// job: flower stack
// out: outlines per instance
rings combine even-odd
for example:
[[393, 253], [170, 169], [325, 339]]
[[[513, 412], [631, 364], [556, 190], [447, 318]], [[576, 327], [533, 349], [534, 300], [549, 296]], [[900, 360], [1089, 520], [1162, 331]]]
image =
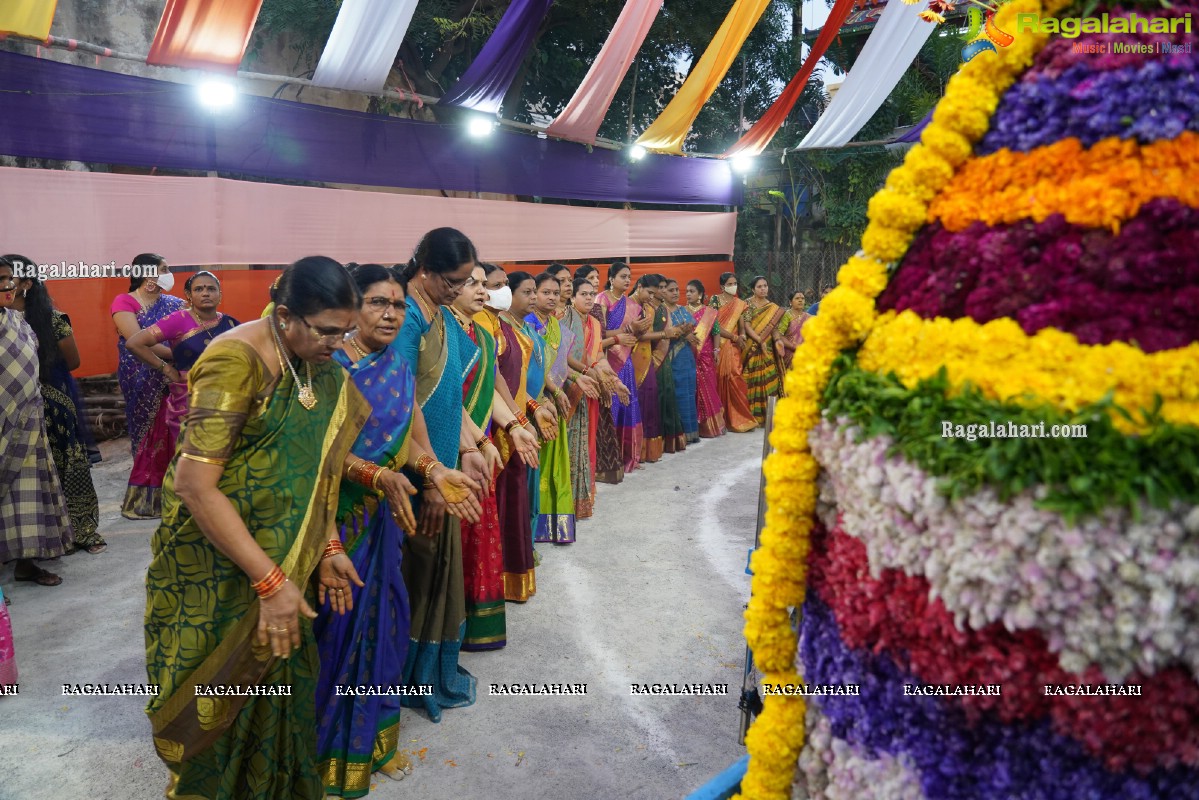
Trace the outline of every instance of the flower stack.
[[[796, 781], [809, 800], [1199, 800], [1199, 89], [1197, 33], [1087, 33], [1068, 39], [1020, 29], [1016, 15], [1192, 18], [1199, 32], [1199, 6], [1150, 4], [1068, 9], [1062, 0], [1012, 0], [994, 16], [999, 29], [1017, 32], [1011, 45], [971, 60], [954, 76], [921, 139], [871, 202], [861, 251], [840, 270], [837, 286], [807, 325], [779, 406], [766, 469], [768, 512], [755, 570], [745, 633], [767, 683], [857, 687], [857, 694], [769, 696], [747, 739], [751, 759], [740, 797], [786, 800]], [[1024, 436], [962, 437], [957, 426], [992, 424]], [[1072, 438], [1048, 438], [1055, 426], [1074, 426]], [[801, 611], [797, 637], [790, 610]]]

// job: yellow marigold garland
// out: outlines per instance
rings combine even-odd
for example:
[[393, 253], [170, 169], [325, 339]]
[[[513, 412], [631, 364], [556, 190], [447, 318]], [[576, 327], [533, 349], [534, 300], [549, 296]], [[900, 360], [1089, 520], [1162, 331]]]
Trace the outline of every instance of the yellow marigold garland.
[[[990, 398], [1048, 404], [1070, 411], [1102, 399], [1109, 390], [1114, 391], [1114, 403], [1130, 411], [1153, 406], [1155, 393], [1163, 398], [1161, 413], [1165, 420], [1180, 424], [1199, 424], [1199, 344], [1147, 354], [1135, 346], [1120, 341], [1105, 345], [1083, 345], [1071, 334], [1048, 327], [1029, 337], [1013, 319], [1001, 318], [981, 325], [970, 318], [924, 320], [911, 311], [883, 313], [861, 347], [857, 362], [862, 369], [883, 373], [894, 372], [909, 389], [944, 366], [953, 385], [972, 383]], [[1111, 414], [1114, 425], [1128, 433], [1142, 430], [1144, 425], [1130, 422], [1116, 412]]]
[[[863, 341], [877, 318], [873, 301], [887, 284], [888, 264], [899, 260], [910, 245], [920, 220], [927, 218], [929, 202], [952, 181], [955, 168], [967, 161], [1001, 95], [1044, 44], [1047, 35], [1026, 33], [994, 57], [975, 58], [954, 76], [919, 144], [910, 150], [903, 164], [890, 174], [882, 198], [871, 202], [862, 251], [841, 268], [838, 287], [822, 301], [820, 314], [805, 324], [804, 338], [786, 378], [787, 397], [778, 402], [771, 442], [776, 451], [764, 463], [768, 511], [760, 545], [752, 557], [752, 594], [746, 613], [745, 634], [757, 664], [771, 683], [800, 683], [795, 667], [797, 642], [788, 609], [802, 605], [806, 583], [806, 562], [815, 509], [817, 464], [808, 447], [807, 434], [820, 420], [820, 401], [839, 352]], [[769, 695], [762, 711], [746, 737], [750, 760], [738, 797], [748, 800], [789, 800], [798, 757], [804, 741], [805, 704], [801, 696]], [[1065, 0], [1014, 0], [1000, 9], [995, 21], [1002, 29], [1013, 29], [1016, 13], [1054, 14], [1066, 5]]]
[[1199, 206], [1199, 134], [1184, 132], [1175, 139], [1161, 140], [1146, 145], [1112, 137], [1085, 148], [1073, 137], [1020, 154], [1005, 149], [967, 163], [928, 208], [928, 221], [939, 220], [949, 230], [958, 231], [977, 221], [993, 226], [1030, 218], [1038, 222], [1056, 213], [1063, 214], [1067, 222], [1090, 227], [1106, 227], [1117, 233], [1121, 224], [1137, 214], [1144, 202], [1161, 197], [1175, 198], [1189, 206]]

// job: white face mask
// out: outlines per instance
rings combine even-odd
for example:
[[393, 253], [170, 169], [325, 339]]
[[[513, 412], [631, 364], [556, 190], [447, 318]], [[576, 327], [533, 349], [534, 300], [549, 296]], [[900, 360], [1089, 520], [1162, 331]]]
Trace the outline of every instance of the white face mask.
[[738, 289], [738, 285], [734, 283], [729, 285], [725, 287], [725, 291], [727, 294], [734, 295], [736, 294]]
[[497, 289], [489, 290], [489, 305], [496, 310], [502, 311], [510, 309], [513, 297], [511, 289], [507, 284]]
[[172, 273], [167, 272], [158, 276], [156, 282], [161, 291], [165, 292], [169, 292], [174, 286], [175, 281]]

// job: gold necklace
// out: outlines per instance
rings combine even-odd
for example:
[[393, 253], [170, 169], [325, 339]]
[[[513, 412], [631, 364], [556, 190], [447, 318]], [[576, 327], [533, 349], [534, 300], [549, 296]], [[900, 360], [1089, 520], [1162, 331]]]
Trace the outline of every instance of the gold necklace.
[[285, 363], [292, 375], [298, 390], [298, 399], [301, 405], [307, 410], [311, 410], [316, 406], [318, 401], [313, 388], [313, 377], [310, 363], [305, 360], [305, 366], [307, 385], [302, 384], [294, 366], [289, 358], [283, 358], [286, 351], [272, 316], [270, 326], [274, 340], [279, 351], [281, 363]]
[[428, 315], [430, 322], [432, 322], [437, 315], [435, 312], [435, 306], [426, 306], [425, 301], [422, 297], [423, 292], [414, 286], [411, 295], [415, 297], [422, 311]]
[[453, 306], [449, 306], [450, 310], [455, 319], [463, 330], [468, 336], [472, 333], [474, 322], [468, 318], [457, 308]]
[[349, 340], [349, 343], [358, 356], [359, 360], [364, 359], [373, 353], [373, 351], [367, 351], [362, 347], [359, 346], [358, 341], [358, 336], [356, 335]]

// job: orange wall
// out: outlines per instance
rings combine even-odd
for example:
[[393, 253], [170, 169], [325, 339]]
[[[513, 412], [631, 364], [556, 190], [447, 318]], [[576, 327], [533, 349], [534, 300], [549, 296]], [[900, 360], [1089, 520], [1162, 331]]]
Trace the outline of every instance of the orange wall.
[[[70, 316], [82, 364], [74, 375], [81, 377], [110, 374], [118, 370], [117, 335], [109, 311], [113, 300], [128, 289], [128, 280], [123, 278], [103, 278], [99, 279], [69, 279], [48, 281], [47, 285], [56, 307]], [[251, 271], [217, 271], [222, 287], [222, 302], [220, 310], [243, 322], [257, 319], [269, 301], [269, 285], [280, 272], [276, 270]], [[173, 295], [183, 297], [183, 283], [192, 273], [175, 272]]]

